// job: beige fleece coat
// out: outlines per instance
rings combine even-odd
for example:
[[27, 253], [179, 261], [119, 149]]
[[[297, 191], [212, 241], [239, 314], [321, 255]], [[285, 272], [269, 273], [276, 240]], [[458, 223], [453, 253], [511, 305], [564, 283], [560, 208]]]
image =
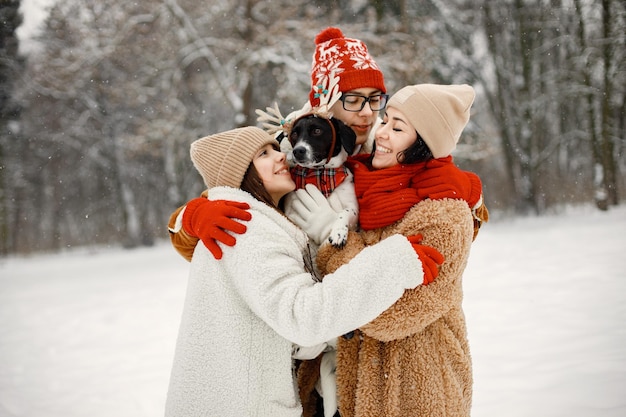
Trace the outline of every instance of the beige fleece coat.
[[[354, 257], [365, 247], [373, 244], [395, 233], [410, 235], [421, 233], [424, 237], [423, 244], [436, 247], [446, 258], [434, 283], [406, 291], [399, 301], [373, 321], [359, 329], [351, 339], [340, 338], [337, 355], [337, 378], [340, 413], [342, 417], [457, 417], [470, 415], [472, 392], [472, 370], [462, 303], [462, 275], [468, 259], [473, 236], [473, 222], [471, 213], [465, 200], [424, 200], [415, 206], [398, 222], [382, 229], [351, 234], [347, 246], [340, 250], [327, 245], [319, 250], [317, 261], [323, 274], [330, 273]], [[300, 366], [299, 381], [306, 415], [313, 380], [317, 378], [315, 360]], [[380, 278], [394, 280], [393, 275]]]

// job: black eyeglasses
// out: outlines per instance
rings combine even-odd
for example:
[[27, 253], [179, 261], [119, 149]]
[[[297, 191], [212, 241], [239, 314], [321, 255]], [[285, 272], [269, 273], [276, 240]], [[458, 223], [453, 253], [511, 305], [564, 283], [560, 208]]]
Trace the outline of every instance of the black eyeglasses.
[[360, 112], [364, 108], [365, 104], [369, 102], [370, 107], [372, 111], [378, 111], [383, 110], [386, 106], [389, 95], [385, 94], [380, 94], [372, 96], [366, 97], [361, 95], [353, 94], [343, 94], [340, 99], [342, 102], [344, 110], [352, 112]]

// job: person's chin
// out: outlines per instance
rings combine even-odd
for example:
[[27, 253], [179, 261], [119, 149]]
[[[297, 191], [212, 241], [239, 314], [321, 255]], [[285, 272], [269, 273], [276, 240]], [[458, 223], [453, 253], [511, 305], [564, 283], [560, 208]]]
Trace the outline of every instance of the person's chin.
[[374, 158], [372, 160], [372, 167], [375, 169], [382, 169], [387, 168], [393, 165], [393, 161], [390, 160], [389, 154], [385, 154], [381, 155], [375, 154]]
[[357, 136], [357, 145], [359, 142], [364, 143], [367, 139], [371, 130], [371, 126], [358, 126], [352, 125], [351, 127]]
[[289, 178], [288, 180], [288, 184], [286, 184], [287, 193], [294, 191], [296, 189], [296, 185], [293, 179]]

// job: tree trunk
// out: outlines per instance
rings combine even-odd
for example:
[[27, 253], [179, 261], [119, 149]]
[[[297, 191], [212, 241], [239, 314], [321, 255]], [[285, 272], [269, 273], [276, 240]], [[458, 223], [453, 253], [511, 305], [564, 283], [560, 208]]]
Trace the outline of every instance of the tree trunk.
[[611, 0], [602, 0], [603, 16], [603, 38], [605, 41], [603, 46], [604, 72], [604, 93], [602, 96], [602, 121], [600, 155], [600, 159], [604, 174], [603, 177], [603, 187], [606, 191], [607, 195], [608, 205], [619, 205], [617, 177], [617, 163], [615, 159], [613, 142], [612, 137], [612, 123], [613, 121], [611, 115], [613, 88], [611, 77], [611, 69], [613, 65], [613, 56], [614, 58], [611, 24], [612, 26], [611, 7]]

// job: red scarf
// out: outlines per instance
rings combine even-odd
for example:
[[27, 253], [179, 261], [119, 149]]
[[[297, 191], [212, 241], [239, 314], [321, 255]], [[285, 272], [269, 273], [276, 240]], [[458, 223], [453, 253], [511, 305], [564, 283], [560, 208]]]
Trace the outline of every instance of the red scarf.
[[359, 221], [362, 229], [369, 230], [387, 226], [403, 218], [407, 211], [417, 203], [428, 198], [434, 199], [453, 198], [467, 201], [471, 209], [479, 201], [482, 191], [480, 180], [475, 174], [461, 170], [453, 164], [451, 156], [414, 164], [400, 164], [389, 168], [374, 170], [369, 162], [370, 155], [358, 155], [348, 159], [347, 165], [353, 173], [356, 193], [359, 205]]

